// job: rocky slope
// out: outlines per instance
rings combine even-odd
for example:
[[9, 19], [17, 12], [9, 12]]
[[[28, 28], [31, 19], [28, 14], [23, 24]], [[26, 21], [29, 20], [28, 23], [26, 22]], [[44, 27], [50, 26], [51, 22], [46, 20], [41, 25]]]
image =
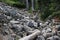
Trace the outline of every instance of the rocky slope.
[[[27, 11], [23, 9], [24, 10], [21, 10], [17, 8], [9, 6], [7, 4], [0, 2], [0, 32], [1, 36], [0, 34], [0, 40], [60, 40], [59, 36], [60, 38], [60, 34], [58, 30], [57, 30], [59, 26], [60, 29], [60, 27], [59, 25], [56, 30], [56, 27], [51, 27], [52, 24], [51, 21], [47, 21], [44, 23], [41, 22], [37, 16], [37, 15], [32, 16], [32, 15], [27, 12]], [[35, 20], [36, 19], [38, 20]], [[56, 35], [56, 33], [57, 33], [57, 34]]]

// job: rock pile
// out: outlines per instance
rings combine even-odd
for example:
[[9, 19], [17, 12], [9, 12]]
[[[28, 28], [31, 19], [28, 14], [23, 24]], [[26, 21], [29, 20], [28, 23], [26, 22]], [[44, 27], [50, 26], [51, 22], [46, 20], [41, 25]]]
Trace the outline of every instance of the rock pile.
[[[34, 19], [31, 19], [31, 15], [30, 14], [29, 15], [27, 11], [24, 11], [24, 10], [20, 10], [14, 7], [12, 7], [5, 4], [5, 3], [0, 2], [0, 33], [2, 35], [2, 37], [0, 37], [2, 40], [60, 40], [60, 25], [59, 26], [58, 25], [56, 27], [52, 27], [52, 24], [50, 20], [46, 21], [45, 23], [42, 23], [41, 21], [39, 21], [39, 19], [38, 20], [36, 16], [33, 16], [32, 18]], [[34, 18], [36, 17], [37, 20], [36, 21], [34, 21], [35, 19]], [[2, 37], [3, 37], [3, 38]]]

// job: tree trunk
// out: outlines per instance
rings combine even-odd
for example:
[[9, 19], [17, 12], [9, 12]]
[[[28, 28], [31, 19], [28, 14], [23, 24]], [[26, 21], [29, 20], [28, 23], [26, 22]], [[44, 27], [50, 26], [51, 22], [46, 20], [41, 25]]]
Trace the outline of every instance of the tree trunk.
[[29, 9], [29, 5], [28, 0], [26, 0], [26, 5], [27, 11]]
[[34, 0], [32, 0], [32, 12], [34, 9]]

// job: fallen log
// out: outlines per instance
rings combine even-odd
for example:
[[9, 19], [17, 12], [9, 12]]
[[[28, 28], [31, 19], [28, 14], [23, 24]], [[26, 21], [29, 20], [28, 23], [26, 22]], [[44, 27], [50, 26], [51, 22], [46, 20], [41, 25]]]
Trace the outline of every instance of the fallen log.
[[33, 40], [36, 36], [40, 34], [40, 31], [39, 30], [35, 30], [37, 31], [33, 33], [20, 39], [18, 40]]

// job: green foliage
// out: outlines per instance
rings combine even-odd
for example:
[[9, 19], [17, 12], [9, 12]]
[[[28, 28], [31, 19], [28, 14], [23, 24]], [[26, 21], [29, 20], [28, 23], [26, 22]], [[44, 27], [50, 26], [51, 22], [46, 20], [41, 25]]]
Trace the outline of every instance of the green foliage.
[[0, 0], [1, 1], [7, 3], [9, 5], [21, 8], [25, 8], [25, 4], [20, 2], [19, 0]]
[[32, 7], [29, 7], [31, 8], [27, 11], [30, 13], [32, 13]]
[[56, 11], [58, 12], [54, 12], [52, 15], [52, 17], [56, 16], [60, 18], [60, 11]]
[[[49, 16], [50, 15], [53, 13], [49, 11], [51, 10], [46, 10], [45, 12], [41, 13], [40, 17], [41, 19], [41, 20], [45, 21]], [[46, 11], [47, 11], [47, 12], [46, 13]]]
[[58, 15], [56, 16], [60, 15], [60, 12], [57, 11], [60, 11], [60, 10], [59, 6], [60, 8], [59, 4], [60, 6], [60, 1], [58, 0], [40, 0], [38, 1], [39, 7], [41, 13], [40, 17], [42, 21], [43, 20], [46, 21], [44, 20], [49, 19], [47, 18], [51, 16], [52, 17]]
[[38, 9], [39, 4], [38, 6], [38, 0], [35, 0], [35, 10], [39, 10]]
[[25, 8], [26, 7], [25, 4], [22, 3], [22, 5], [20, 2], [16, 2], [16, 3], [12, 5], [19, 8]]

